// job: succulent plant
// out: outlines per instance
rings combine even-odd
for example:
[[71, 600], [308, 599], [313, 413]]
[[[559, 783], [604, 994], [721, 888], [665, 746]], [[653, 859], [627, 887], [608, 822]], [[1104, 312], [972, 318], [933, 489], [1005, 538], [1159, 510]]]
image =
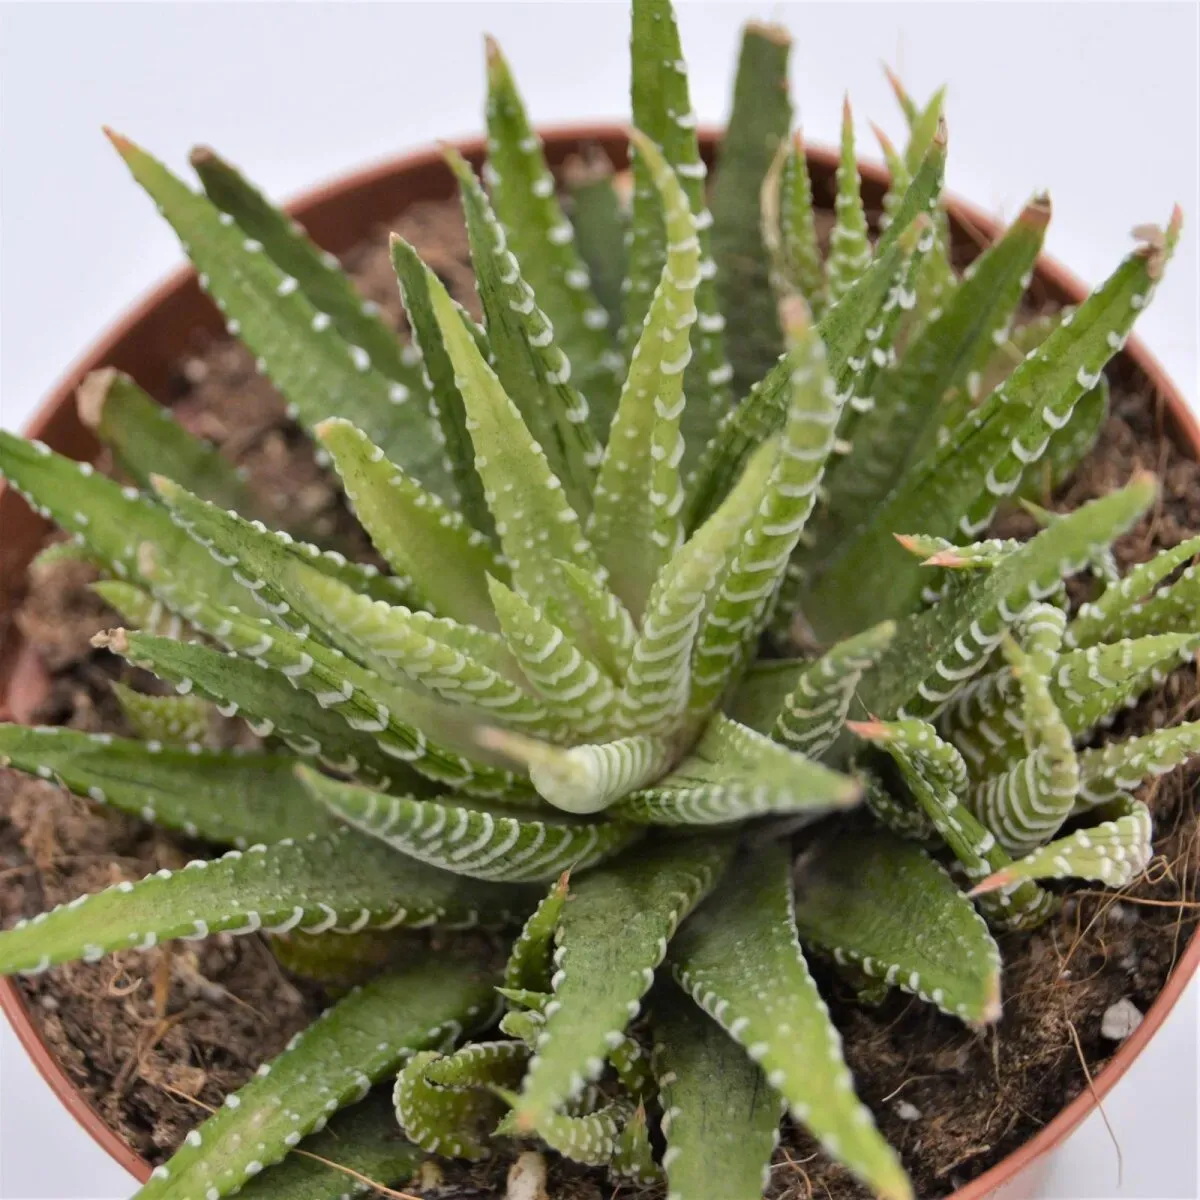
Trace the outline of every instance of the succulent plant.
[[[476, 325], [407, 243], [391, 244], [413, 340], [405, 344], [302, 231], [210, 150], [194, 154], [202, 195], [120, 135], [111, 141], [179, 236], [208, 292], [314, 439], [388, 570], [380, 571], [255, 519], [252, 487], [115, 372], [89, 379], [81, 407], [134, 484], [125, 486], [21, 438], [0, 435], [3, 474], [109, 576], [95, 588], [126, 620], [99, 643], [174, 686], [174, 697], [119, 692], [136, 739], [10, 725], [0, 728], [2, 758], [85, 797], [232, 850], [79, 900], [0, 934], [0, 970], [25, 973], [174, 939], [261, 931], [296, 970], [368, 975], [190, 1136], [139, 1197], [332, 1196], [433, 1153], [475, 1159], [527, 1138], [638, 1183], [665, 1178], [673, 1200], [758, 1198], [785, 1111], [880, 1197], [911, 1196], [906, 1173], [859, 1098], [805, 955], [824, 956], [864, 995], [897, 986], [970, 1025], [1000, 1017], [1000, 957], [990, 929], [1028, 928], [1053, 911], [1062, 877], [1126, 884], [1150, 858], [1150, 815], [1132, 789], [1200, 749], [1200, 722], [1079, 750], [1096, 729], [1198, 648], [1196, 539], [1115, 575], [1108, 549], [1156, 500], [1149, 475], [1067, 514], [1034, 509], [1043, 529], [1028, 541], [980, 540], [998, 506], [1064, 479], [1092, 443], [1107, 408], [1103, 370], [1149, 299], [1181, 228], [1139, 229], [1137, 248], [1076, 312], [1015, 325], [1051, 210], [1041, 195], [961, 274], [953, 267], [941, 190], [947, 140], [940, 93], [922, 107], [896, 86], [910, 128], [877, 222], [864, 209], [848, 106], [828, 253], [821, 248], [803, 142], [789, 133], [786, 36], [775, 27], [749, 27], [710, 207], [678, 33], [668, 0], [634, 0], [632, 201], [594, 171], [578, 187], [575, 230], [499, 50], [488, 45], [488, 191], [455, 151], [445, 153], [461, 191], [484, 321]], [[264, 748], [235, 754], [200, 745], [213, 712], [246, 720]], [[477, 940], [442, 937], [435, 955], [414, 929], [494, 929], [508, 961], [496, 970]], [[1071, 611], [1065, 578], [1094, 573], [1093, 599]], [[283, 1157], [299, 1143], [360, 1172], [352, 1181], [311, 1157]], [[394, 1077], [394, 1114], [368, 1092]], [[608, 286], [593, 293], [585, 246]]]

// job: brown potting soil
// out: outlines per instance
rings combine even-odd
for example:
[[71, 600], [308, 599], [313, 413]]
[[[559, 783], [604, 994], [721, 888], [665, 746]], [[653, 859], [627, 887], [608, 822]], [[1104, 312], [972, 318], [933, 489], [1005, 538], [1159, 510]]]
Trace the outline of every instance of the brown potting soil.
[[[1004, 1020], [979, 1033], [898, 992], [874, 1010], [858, 1004], [845, 984], [820, 961], [812, 963], [843, 1039], [858, 1090], [903, 1158], [921, 1197], [946, 1195], [1017, 1148], [1084, 1089], [1117, 1047], [1101, 1035], [1101, 1016], [1117, 1000], [1127, 999], [1144, 1012], [1159, 993], [1193, 928], [1200, 859], [1196, 795], [1200, 768], [1192, 766], [1150, 783], [1138, 792], [1154, 810], [1157, 858], [1145, 877], [1119, 895], [1085, 887], [1072, 891], [1056, 919], [1032, 934], [1004, 937]], [[221, 937], [112, 956], [95, 965], [73, 964], [21, 983], [46, 1041], [104, 1120], [150, 1162], [164, 1161], [191, 1128], [321, 1010], [323, 994], [280, 968], [262, 937]], [[179, 866], [205, 849], [11, 771], [0, 771], [0, 924], [120, 881]], [[200, 344], [178, 370], [169, 401], [183, 425], [221, 445], [268, 498], [321, 538], [335, 538], [362, 557], [370, 550], [282, 403], [243, 348], [225, 339]], [[1099, 445], [1053, 503], [1068, 509], [1126, 482], [1136, 469], [1153, 469], [1163, 484], [1161, 502], [1115, 549], [1123, 567], [1200, 530], [1200, 469], [1165, 435], [1163, 403], [1140, 373], [1121, 360], [1110, 371], [1114, 408]], [[115, 676], [152, 688], [151, 678], [89, 644], [92, 634], [121, 622], [85, 588], [93, 574], [76, 563], [33, 571], [17, 623], [50, 670], [53, 685], [37, 719], [92, 731], [127, 732], [108, 685]], [[462, 303], [478, 310], [458, 205], [419, 205], [389, 224], [413, 242]], [[773, 1200], [864, 1195], [844, 1170], [828, 1162], [804, 1134], [787, 1124], [768, 1193]], [[1131, 735], [1200, 715], [1200, 688], [1194, 666], [1177, 669], [1159, 691], [1117, 719], [1113, 736]], [[404, 328], [383, 231], [344, 260], [365, 293]], [[479, 1167], [441, 1164], [443, 1199], [503, 1195], [507, 1157]], [[594, 1200], [637, 1191], [558, 1162], [551, 1167], [550, 1195], [556, 1200]], [[221, 741], [253, 739], [231, 721], [212, 735]], [[1025, 517], [1008, 517], [1008, 533], [1032, 533]]]

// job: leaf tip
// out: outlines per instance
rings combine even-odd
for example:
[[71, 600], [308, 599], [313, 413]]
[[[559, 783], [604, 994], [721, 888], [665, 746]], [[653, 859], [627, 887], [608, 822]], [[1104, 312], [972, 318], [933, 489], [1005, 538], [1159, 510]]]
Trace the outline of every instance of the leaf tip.
[[1001, 995], [1001, 978], [998, 966], [988, 979], [988, 991], [981, 1010], [979, 1023], [983, 1025], [995, 1024], [1001, 1018], [1003, 1010]]
[[124, 628], [120, 627], [96, 633], [91, 639], [91, 645], [99, 649], [108, 649], [117, 654], [122, 655], [126, 654], [129, 649], [128, 633]]
[[910, 101], [907, 91], [896, 72], [886, 62], [881, 65], [885, 76], [896, 98], [902, 106], [907, 105]]
[[758, 37], [783, 47], [790, 47], [792, 38], [789, 30], [780, 23], [753, 19], [744, 26], [744, 37]]
[[954, 568], [963, 566], [967, 561], [955, 548], [951, 547], [938, 551], [922, 561], [921, 566], [933, 567]]
[[107, 125], [102, 125], [102, 131], [116, 150], [122, 157], [127, 158], [138, 150], [136, 144], [122, 134]]
[[895, 157], [897, 152], [894, 145], [886, 133], [878, 124], [871, 122], [870, 127], [879, 144], [886, 157]]
[[157, 473], [151, 473], [148, 478], [149, 483], [154, 491], [160, 498], [169, 503], [179, 498], [185, 489], [167, 477]]
[[1134, 253], [1145, 260], [1147, 273], [1151, 280], [1158, 280], [1172, 251], [1182, 229], [1183, 215], [1181, 207], [1175, 204], [1165, 229], [1153, 224], [1144, 224], [1135, 226], [1131, 233], [1138, 243]]
[[214, 149], [201, 143], [191, 149], [188, 157], [189, 163], [194, 169], [215, 164], [219, 165], [221, 161]]
[[1006, 867], [990, 875], [972, 888], [968, 894], [968, 898], [976, 898], [998, 890], [1015, 881], [1015, 875], [1011, 867]]
[[1021, 224], [1038, 229], [1045, 229], [1049, 224], [1052, 214], [1052, 204], [1050, 195], [1048, 191], [1040, 191], [1029, 200], [1022, 210], [1017, 219]]
[[778, 310], [782, 330], [788, 343], [793, 344], [807, 333], [812, 324], [809, 306], [800, 294], [793, 292], [780, 299]]
[[485, 60], [490, 84], [494, 86], [502, 81], [507, 72], [507, 64], [497, 39], [491, 33], [485, 33], [484, 38]]
[[89, 373], [76, 391], [76, 407], [81, 422], [89, 429], [96, 430], [101, 424], [104, 408], [110, 389], [118, 374], [115, 368], [105, 367]]
[[884, 723], [875, 718], [865, 721], [846, 721], [845, 726], [854, 734], [866, 740], [877, 741], [883, 741], [890, 740], [890, 732]]

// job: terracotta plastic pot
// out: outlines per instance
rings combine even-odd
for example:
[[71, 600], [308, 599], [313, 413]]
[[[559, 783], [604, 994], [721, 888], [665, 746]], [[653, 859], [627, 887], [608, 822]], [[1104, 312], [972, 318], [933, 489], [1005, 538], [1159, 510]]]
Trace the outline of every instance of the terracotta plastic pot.
[[[185, 354], [198, 331], [219, 332], [223, 324], [189, 269], [175, 272], [128, 313], [75, 364], [45, 402], [25, 432], [79, 460], [91, 459], [98, 449], [93, 437], [78, 421], [73, 394], [86, 373], [103, 365], [127, 371], [154, 395], [164, 394], [172, 366]], [[454, 194], [453, 180], [438, 151], [404, 155], [307, 193], [289, 207], [319, 244], [337, 254], [362, 240], [372, 228], [415, 202], [444, 199]], [[1139, 1028], [1120, 1048], [1095, 1081], [1025, 1145], [957, 1193], [951, 1200], [1014, 1200], [1029, 1196], [1046, 1165], [1045, 1156], [1067, 1137], [1123, 1075], [1162, 1024], [1200, 963], [1200, 934], [1195, 934]], [[51, 528], [12, 491], [0, 486], [0, 720], [29, 720], [48, 684], [39, 662], [17, 635], [11, 621], [28, 564]], [[0, 1004], [40, 1073], [91, 1137], [132, 1174], [145, 1181], [151, 1169], [94, 1111], [44, 1043], [19, 989], [11, 980], [0, 980]], [[1162, 402], [1166, 431], [1190, 457], [1200, 458], [1200, 426], [1162, 369], [1135, 339], [1122, 352], [1149, 380]], [[626, 162], [625, 132], [612, 124], [554, 129], [544, 132], [547, 156], [556, 165], [586, 143], [599, 143], [617, 164]], [[1063, 303], [1080, 303], [1088, 289], [1059, 265], [1042, 260], [1036, 274], [1049, 296]], [[807, 150], [817, 204], [832, 204], [836, 153], [821, 148]], [[998, 231], [994, 219], [956, 199], [948, 204], [952, 222], [990, 240]], [[863, 164], [863, 186], [867, 201], [878, 206], [888, 182], [881, 168]], [[461, 151], [478, 167], [485, 149], [480, 139], [458, 144]], [[711, 159], [716, 133], [703, 134], [705, 156]]]

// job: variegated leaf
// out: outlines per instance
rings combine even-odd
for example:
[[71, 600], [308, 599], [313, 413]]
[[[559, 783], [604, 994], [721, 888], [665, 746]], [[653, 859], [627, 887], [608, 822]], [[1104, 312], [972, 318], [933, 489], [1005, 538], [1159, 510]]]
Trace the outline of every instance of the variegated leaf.
[[825, 1151], [887, 1200], [907, 1200], [914, 1194], [898, 1158], [878, 1131], [870, 1113], [855, 1095], [851, 1076], [842, 1056], [841, 1040], [807, 967], [796, 935], [788, 848], [775, 846], [761, 852], [752, 870], [737, 871], [682, 929], [669, 953], [674, 976], [697, 1003], [733, 1037], [762, 1068], [771, 1087], [784, 1098], [793, 1116], [815, 1136]]
[[1000, 1019], [1000, 953], [986, 925], [946, 871], [918, 846], [885, 833], [858, 834], [849, 831], [833, 834], [817, 843], [804, 858], [797, 875], [796, 918], [801, 941], [823, 948], [839, 963], [851, 963], [873, 979], [881, 979], [971, 1024], [987, 1024]]
[[148, 948], [172, 938], [201, 938], [217, 933], [285, 932], [297, 928], [310, 932], [444, 925], [466, 927], [482, 923], [502, 925], [530, 903], [527, 891], [466, 879], [404, 859], [372, 839], [347, 830], [334, 834], [231, 851], [218, 861], [197, 860], [177, 873], [164, 870], [137, 883], [124, 882], [16, 925], [0, 935], [0, 973], [37, 973], [55, 964], [77, 960], [92, 961], [118, 949]]
[[730, 849], [716, 840], [690, 839], [646, 847], [573, 883], [559, 920], [552, 1001], [545, 1007], [545, 1025], [515, 1112], [517, 1128], [538, 1129], [545, 1136], [544, 1121], [602, 1072], [607, 1051], [623, 1039], [625, 1027], [637, 1013], [676, 927], [713, 885], [728, 861]]
[[292, 776], [294, 761], [282, 755], [243, 754], [186, 749], [51, 726], [34, 728], [13, 724], [0, 724], [0, 762], [36, 776], [59, 783], [75, 794], [192, 837], [238, 847], [332, 831], [336, 824], [312, 803]]
[[573, 824], [564, 820], [550, 821], [535, 813], [493, 812], [446, 798], [440, 800], [388, 795], [331, 779], [301, 766], [296, 773], [313, 797], [341, 819], [405, 855], [450, 872], [480, 879], [508, 882], [533, 882], [555, 878], [565, 870], [584, 870], [621, 851], [639, 836], [636, 827], [615, 821]]
[[415, 1051], [456, 1039], [464, 1032], [485, 1025], [491, 1008], [486, 981], [475, 968], [427, 958], [357, 989], [333, 1007], [240, 1090], [227, 1096], [224, 1106], [197, 1128], [164, 1166], [157, 1167], [135, 1200], [180, 1200], [201, 1195], [228, 1196], [283, 1156], [307, 1134], [321, 1129], [335, 1111], [364, 1097], [370, 1087]]

